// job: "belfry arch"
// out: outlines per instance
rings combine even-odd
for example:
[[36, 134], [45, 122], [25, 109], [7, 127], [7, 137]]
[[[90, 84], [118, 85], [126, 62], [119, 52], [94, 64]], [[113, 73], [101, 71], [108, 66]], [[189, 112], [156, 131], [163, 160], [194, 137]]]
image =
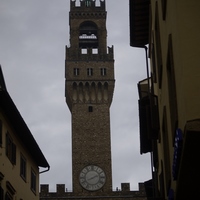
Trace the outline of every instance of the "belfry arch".
[[82, 48], [98, 48], [99, 44], [98, 39], [98, 28], [96, 24], [94, 22], [90, 21], [84, 21], [84, 22], [80, 24], [79, 31], [79, 47]]

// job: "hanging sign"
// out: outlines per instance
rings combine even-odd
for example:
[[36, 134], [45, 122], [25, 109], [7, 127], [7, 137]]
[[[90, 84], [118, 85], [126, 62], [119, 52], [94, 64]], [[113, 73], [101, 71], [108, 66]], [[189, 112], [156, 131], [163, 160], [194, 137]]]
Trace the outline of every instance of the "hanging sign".
[[181, 154], [182, 150], [183, 136], [181, 129], [177, 129], [176, 132], [174, 146], [174, 154], [173, 159], [172, 172], [174, 180], [177, 180], [178, 173], [180, 162]]

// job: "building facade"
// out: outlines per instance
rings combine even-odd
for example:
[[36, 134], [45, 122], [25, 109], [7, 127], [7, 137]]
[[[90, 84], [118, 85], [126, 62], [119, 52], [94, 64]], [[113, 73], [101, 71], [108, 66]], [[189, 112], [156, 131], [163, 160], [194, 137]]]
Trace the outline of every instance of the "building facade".
[[66, 192], [63, 184], [57, 186], [57, 192], [53, 193], [49, 192], [48, 185], [41, 185], [41, 190], [40, 199], [44, 200], [51, 199], [60, 199], [58, 198], [71, 199], [130, 199], [145, 200], [146, 196], [143, 184], [139, 184], [139, 191], [130, 191], [130, 183], [122, 183], [122, 190], [114, 192], [112, 186], [111, 148], [110, 127], [110, 106], [112, 102], [115, 82], [114, 73], [114, 56], [113, 47], [107, 47], [106, 13], [106, 4], [105, 0], [100, 0], [98, 6], [96, 1], [92, 0], [86, 0], [78, 1], [70, 0], [70, 7], [69, 19], [70, 31], [70, 46], [66, 48], [65, 76], [66, 80], [65, 84], [66, 100], [68, 106], [71, 112], [72, 118], [72, 178], [73, 192]]
[[146, 61], [150, 57], [150, 67], [147, 61], [147, 77], [138, 83], [139, 98], [141, 153], [146, 153], [150, 152], [152, 156], [152, 180], [146, 183], [153, 186], [154, 190], [150, 192], [149, 199], [173, 199], [177, 200], [188, 199], [196, 199], [200, 197], [197, 180], [200, 178], [198, 148], [198, 142], [200, 138], [200, 74], [200, 59], [198, 54], [200, 51], [200, 41], [199, 37], [200, 31], [199, 25], [200, 21], [200, 2], [195, 0], [164, 0], [160, 1], [156, 0], [130, 0], [130, 45], [139, 48], [144, 48], [145, 56]]
[[[9, 94], [6, 88], [2, 71], [0, 66], [0, 200], [25, 200], [29, 199], [34, 200], [39, 200], [39, 173], [49, 170], [49, 165], [35, 140], [16, 107]], [[40, 167], [48, 169], [40, 169], [43, 171], [39, 171]]]

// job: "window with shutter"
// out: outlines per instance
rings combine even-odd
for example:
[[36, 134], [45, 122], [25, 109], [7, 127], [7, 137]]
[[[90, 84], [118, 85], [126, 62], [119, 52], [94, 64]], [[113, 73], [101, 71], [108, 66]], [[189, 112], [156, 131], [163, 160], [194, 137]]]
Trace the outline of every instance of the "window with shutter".
[[11, 161], [14, 166], [16, 163], [16, 146], [13, 142], [12, 144], [12, 154]]
[[0, 186], [0, 200], [3, 200], [4, 192], [3, 188]]
[[7, 192], [6, 192], [5, 196], [5, 200], [13, 200], [13, 198], [11, 194]]
[[14, 166], [16, 163], [16, 146], [13, 142], [8, 132], [6, 134], [6, 154], [9, 159]]
[[26, 179], [26, 161], [25, 157], [21, 154], [20, 161], [20, 175], [25, 181]]
[[2, 134], [3, 130], [3, 125], [1, 119], [0, 122], [0, 147], [2, 147], [2, 139], [3, 135], [2, 137], [3, 132]]
[[36, 174], [32, 169], [31, 171], [31, 189], [35, 194], [36, 192]]

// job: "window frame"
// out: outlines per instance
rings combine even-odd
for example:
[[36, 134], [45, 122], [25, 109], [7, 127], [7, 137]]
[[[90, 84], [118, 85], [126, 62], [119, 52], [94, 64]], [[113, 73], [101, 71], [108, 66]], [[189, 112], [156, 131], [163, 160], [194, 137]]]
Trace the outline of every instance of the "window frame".
[[93, 112], [93, 106], [88, 106], [88, 112]]
[[100, 69], [101, 73], [101, 76], [106, 76], [107, 74], [107, 69], [106, 68], [102, 68]]
[[1, 119], [0, 121], [0, 147], [2, 147], [3, 141], [3, 123]]
[[36, 194], [36, 187], [37, 183], [36, 182], [36, 177], [37, 179], [35, 171], [31, 168], [31, 175], [30, 188], [33, 193]]
[[0, 199], [3, 199], [4, 197], [4, 190], [1, 186], [0, 184]]
[[159, 15], [158, 8], [158, 4], [156, 1], [156, 5], [155, 20], [155, 38], [154, 43], [155, 41], [154, 45], [156, 54], [156, 60], [157, 74], [159, 89], [163, 88], [162, 87], [163, 71], [163, 66], [162, 49], [161, 41], [160, 26]]
[[13, 200], [13, 196], [7, 191], [5, 194], [5, 200]]
[[177, 99], [176, 82], [175, 72], [174, 61], [173, 49], [172, 34], [169, 34], [168, 39], [168, 44], [167, 61], [166, 65], [167, 67], [167, 75], [168, 89], [169, 103], [170, 101], [169, 107], [170, 111], [170, 115], [172, 139], [172, 144], [173, 142], [173, 138], [175, 138], [176, 129], [177, 129], [178, 120], [178, 116]]
[[20, 158], [20, 175], [23, 180], [26, 181], [27, 175], [27, 164], [26, 159], [21, 153]]
[[87, 68], [87, 75], [89, 76], [93, 76], [93, 68]]
[[16, 165], [16, 145], [14, 144], [12, 139], [8, 131], [6, 134], [6, 155], [10, 161], [13, 165]]
[[74, 76], [79, 76], [80, 72], [80, 69], [78, 68], [74, 68], [73, 72]]
[[162, 16], [163, 20], [166, 20], [166, 16], [167, 4], [167, 0], [163, 0], [161, 1], [162, 7]]

